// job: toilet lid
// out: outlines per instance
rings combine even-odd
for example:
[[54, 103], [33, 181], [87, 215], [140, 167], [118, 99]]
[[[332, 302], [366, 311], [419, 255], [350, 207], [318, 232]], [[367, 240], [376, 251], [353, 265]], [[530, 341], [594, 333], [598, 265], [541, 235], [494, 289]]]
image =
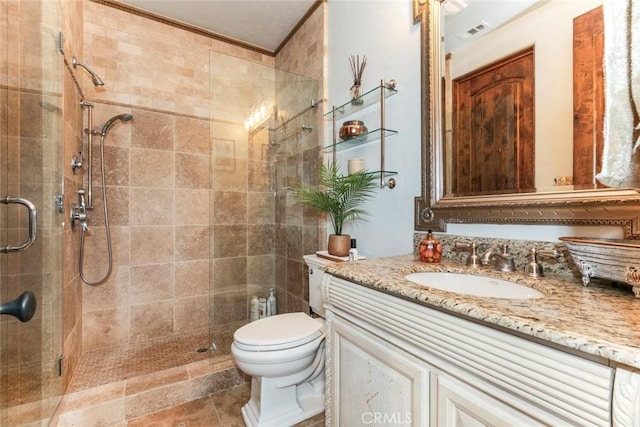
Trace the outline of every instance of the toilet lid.
[[323, 334], [323, 324], [304, 313], [299, 312], [297, 313], [289, 313], [263, 318], [243, 326], [234, 332], [234, 341], [244, 347], [261, 347], [262, 350], [274, 350], [293, 347], [304, 344]]

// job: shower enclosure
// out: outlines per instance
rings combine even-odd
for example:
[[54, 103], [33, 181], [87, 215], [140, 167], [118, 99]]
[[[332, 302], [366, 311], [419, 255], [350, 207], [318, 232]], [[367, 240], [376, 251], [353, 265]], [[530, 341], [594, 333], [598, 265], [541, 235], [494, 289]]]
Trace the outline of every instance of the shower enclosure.
[[0, 252], [0, 303], [5, 304], [30, 291], [38, 302], [33, 317], [25, 323], [10, 315], [0, 315], [0, 426], [47, 425], [62, 395], [62, 381], [59, 373], [62, 351], [62, 224], [64, 220], [58, 206], [62, 192], [62, 68], [57, 46], [61, 18], [60, 3], [53, 1], [1, 1], [0, 9], [0, 196], [29, 200], [34, 206], [35, 212], [31, 218], [24, 204], [0, 204], [0, 246], [19, 246], [34, 234], [35, 242], [21, 251]]
[[[318, 218], [305, 218], [301, 208], [286, 188], [299, 181], [312, 182], [322, 157], [319, 145], [322, 126], [318, 125], [324, 105], [319, 102], [319, 88], [316, 80], [213, 51], [210, 55], [211, 208], [210, 217], [211, 260], [210, 281], [211, 336], [214, 343], [220, 339], [219, 329], [233, 330], [249, 320], [249, 300], [254, 296], [266, 298], [273, 287], [278, 297], [278, 312], [308, 311], [308, 298], [304, 294], [306, 276], [302, 259], [303, 253], [313, 253], [318, 247]], [[258, 120], [247, 120], [257, 113]], [[224, 345], [229, 347], [230, 335]], [[259, 118], [261, 110], [267, 112]]]
[[[36, 241], [22, 252], [0, 253], [0, 304], [8, 303], [29, 290], [38, 301], [33, 318], [26, 323], [8, 315], [0, 315], [0, 426], [48, 425], [66, 389], [67, 394], [87, 392], [101, 384], [121, 382], [156, 374], [164, 381], [167, 369], [195, 368], [188, 378], [208, 394], [211, 387], [230, 387], [244, 380], [235, 370], [229, 352], [233, 331], [249, 320], [248, 301], [252, 295], [266, 296], [272, 287], [276, 290], [279, 312], [308, 310], [302, 254], [316, 251], [320, 237], [316, 219], [310, 219], [287, 192], [287, 187], [300, 180], [311, 182], [321, 157], [321, 135], [318, 81], [276, 69], [272, 61], [262, 63], [213, 51], [209, 58], [209, 92], [194, 100], [203, 107], [186, 112], [177, 109], [121, 103], [129, 94], [107, 80], [101, 96], [91, 98], [90, 82], [100, 83], [80, 69], [88, 66], [72, 60], [74, 54], [94, 66], [89, 47], [76, 40], [62, 56], [58, 36], [67, 19], [60, 1], [1, 0], [0, 9], [0, 202], [6, 197], [25, 199], [34, 204], [38, 226], [30, 230], [30, 214], [25, 205], [0, 203], [0, 246], [19, 246], [35, 231]], [[102, 286], [80, 285], [78, 256], [81, 229], [70, 230], [70, 212], [87, 177], [85, 168], [72, 175], [71, 158], [82, 148], [81, 113], [72, 76], [79, 79], [95, 108], [96, 123], [109, 123], [109, 119], [135, 117], [131, 123], [114, 125], [105, 141], [106, 185], [113, 236], [113, 273]], [[104, 221], [101, 205], [102, 197], [96, 185], [96, 210], [91, 212], [84, 267], [90, 279], [100, 278], [106, 264]], [[261, 99], [269, 106], [269, 119], [248, 130], [244, 127], [248, 115]], [[102, 6], [84, 3], [84, 19], [98, 19], [94, 9]], [[162, 390], [158, 405], [167, 403]], [[63, 138], [63, 130], [74, 137]]]

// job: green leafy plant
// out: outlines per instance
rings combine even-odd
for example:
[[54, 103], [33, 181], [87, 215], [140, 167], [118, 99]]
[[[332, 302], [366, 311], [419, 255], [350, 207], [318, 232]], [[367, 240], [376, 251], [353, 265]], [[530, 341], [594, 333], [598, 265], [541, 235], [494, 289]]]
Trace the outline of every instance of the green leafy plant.
[[348, 221], [358, 219], [367, 214], [360, 206], [367, 200], [373, 196], [373, 192], [377, 187], [374, 176], [365, 172], [358, 172], [347, 175], [340, 175], [338, 165], [333, 163], [329, 166], [321, 165], [319, 172], [319, 186], [315, 187], [303, 184], [292, 189], [297, 200], [303, 205], [328, 213], [335, 233], [341, 236], [344, 223]]

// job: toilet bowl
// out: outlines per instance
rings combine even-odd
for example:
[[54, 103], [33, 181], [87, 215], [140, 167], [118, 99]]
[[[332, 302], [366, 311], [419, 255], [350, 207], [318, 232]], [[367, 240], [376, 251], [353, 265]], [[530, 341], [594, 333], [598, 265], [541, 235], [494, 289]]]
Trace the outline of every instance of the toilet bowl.
[[[324, 411], [324, 372], [325, 352], [324, 347], [325, 335], [324, 318], [314, 318], [302, 312], [295, 312], [276, 315], [257, 320], [241, 327], [235, 332], [231, 352], [239, 368], [245, 373], [252, 376], [251, 397], [248, 403], [243, 406], [242, 413], [245, 424], [250, 427], [286, 426], [295, 424]], [[311, 301], [319, 301], [320, 284], [323, 272], [316, 267], [326, 262], [314, 256], [305, 256], [305, 260], [310, 268], [310, 294], [315, 294]], [[324, 310], [320, 305], [317, 310], [323, 315]]]

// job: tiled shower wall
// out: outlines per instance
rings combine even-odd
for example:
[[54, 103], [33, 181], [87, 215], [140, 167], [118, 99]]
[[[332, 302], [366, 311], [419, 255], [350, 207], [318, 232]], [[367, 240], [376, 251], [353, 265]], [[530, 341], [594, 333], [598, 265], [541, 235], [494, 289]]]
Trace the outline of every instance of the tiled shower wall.
[[[63, 300], [62, 304], [63, 314], [63, 348], [64, 360], [63, 374], [64, 390], [70, 385], [71, 378], [81, 355], [82, 347], [82, 283], [78, 273], [79, 233], [72, 232], [69, 223], [65, 217], [63, 239], [63, 281]], [[83, 151], [82, 139], [83, 135], [83, 114], [80, 104], [82, 97], [68, 69], [64, 66], [61, 71], [63, 80], [63, 136], [63, 145], [64, 204], [66, 214], [71, 205], [77, 202], [78, 189], [82, 187], [83, 175], [81, 171], [74, 174], [69, 166], [71, 157]], [[62, 32], [64, 36], [64, 61], [70, 62], [73, 55], [81, 55], [83, 43], [83, 2], [74, 2], [62, 1], [63, 21]], [[85, 81], [77, 81], [81, 84]]]
[[[131, 113], [135, 119], [131, 122], [115, 124], [106, 138], [104, 151], [107, 192], [114, 259], [114, 269], [111, 278], [102, 286], [85, 286], [83, 290], [83, 351], [191, 331], [208, 327], [209, 208], [209, 175], [208, 124], [206, 120], [169, 113], [96, 103], [95, 126], [99, 129], [105, 121], [116, 114]], [[91, 225], [93, 233], [86, 240], [84, 264], [86, 275], [92, 281], [99, 279], [106, 272], [107, 256], [101, 192], [95, 191]], [[94, 152], [94, 182], [100, 183], [99, 152]]]
[[[289, 126], [295, 128], [305, 124], [313, 123], [314, 127], [313, 136], [302, 132], [298, 137], [281, 142], [276, 155], [276, 202], [276, 280], [277, 292], [280, 297], [279, 303], [284, 305], [287, 311], [309, 311], [308, 278], [302, 256], [326, 248], [326, 228], [324, 219], [300, 207], [285, 188], [300, 182], [315, 183], [316, 174], [323, 155], [321, 147], [325, 145], [325, 128], [322, 118], [323, 113], [328, 109], [325, 101], [316, 109], [309, 110]], [[325, 37], [325, 11], [326, 3], [323, 3], [280, 51], [276, 58], [276, 69], [314, 79], [317, 83], [317, 90], [315, 94], [309, 91], [309, 85], [299, 86], [308, 89], [296, 91], [296, 84], [290, 84], [289, 79], [277, 79], [278, 94], [285, 105], [295, 106], [294, 114], [310, 105], [312, 97], [317, 100], [324, 95], [324, 60], [327, 47]]]
[[[303, 245], [288, 254], [292, 261], [299, 253], [295, 274], [279, 271], [274, 241], [299, 241], [305, 224], [309, 250], [317, 250], [317, 220], [303, 221], [301, 209], [292, 209], [283, 222], [276, 205], [284, 196], [274, 196], [277, 150], [270, 150], [268, 140], [258, 138], [250, 142], [242, 123], [260, 88], [266, 96], [273, 92], [274, 59], [89, 1], [84, 3], [84, 49], [82, 57], [105, 81], [105, 87], [96, 89], [85, 83], [87, 98], [95, 102], [94, 129], [116, 114], [132, 113], [134, 121], [115, 125], [107, 137], [105, 151], [110, 220], [114, 245], [114, 271], [108, 283], [96, 288], [83, 285], [82, 346], [84, 351], [208, 327], [210, 317], [215, 325], [247, 320], [248, 298], [277, 284], [281, 311], [300, 308], [307, 299], [301, 259]], [[100, 210], [101, 194], [95, 190], [91, 242], [87, 244], [85, 268], [90, 278], [100, 277], [106, 267], [106, 248]], [[286, 176], [293, 180], [314, 169], [320, 151], [305, 145], [295, 154], [287, 152]], [[235, 98], [220, 84], [211, 85], [221, 75], [213, 71], [217, 60], [227, 60], [225, 72], [235, 78], [227, 85], [238, 92], [236, 81], [253, 80], [254, 87]], [[322, 46], [322, 34], [308, 34], [305, 24], [300, 34], [306, 38], [318, 37]], [[310, 22], [322, 22], [323, 8], [319, 8]], [[296, 168], [293, 163], [307, 156], [307, 168]], [[322, 65], [322, 48], [314, 45], [317, 61]]]

